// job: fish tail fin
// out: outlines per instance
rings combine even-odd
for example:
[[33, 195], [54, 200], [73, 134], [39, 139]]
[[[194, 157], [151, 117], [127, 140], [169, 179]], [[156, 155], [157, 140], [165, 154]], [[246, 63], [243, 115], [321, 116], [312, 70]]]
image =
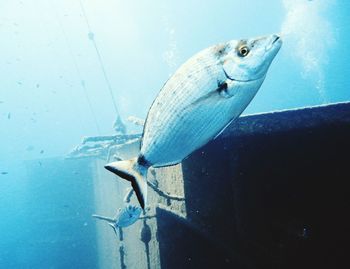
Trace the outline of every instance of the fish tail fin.
[[108, 225], [110, 225], [113, 229], [116, 235], [118, 236], [117, 230], [115, 224], [116, 220], [114, 219], [99, 215], [98, 215], [95, 214], [91, 216], [93, 217], [100, 220], [106, 221]]
[[[120, 227], [113, 225], [115, 224], [109, 223], [108, 223], [113, 229], [114, 232], [117, 237], [118, 237], [118, 233], [117, 228], [118, 228]], [[123, 239], [121, 239], [122, 235], [122, 234], [119, 234], [120, 241], [121, 240]]]
[[144, 209], [145, 205], [147, 201], [147, 177], [146, 179], [148, 167], [142, 165], [137, 162], [137, 157], [129, 160], [123, 161], [118, 161], [110, 163], [104, 166], [106, 169], [127, 180], [130, 181], [142, 209]]
[[109, 223], [114, 223], [115, 221], [116, 220], [108, 217], [107, 217], [99, 215], [94, 214], [94, 215], [91, 216], [97, 219], [105, 221]]

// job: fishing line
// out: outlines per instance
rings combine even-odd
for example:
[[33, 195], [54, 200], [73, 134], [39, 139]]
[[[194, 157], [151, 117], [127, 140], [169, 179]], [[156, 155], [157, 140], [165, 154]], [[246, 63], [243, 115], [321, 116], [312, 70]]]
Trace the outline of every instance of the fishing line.
[[94, 37], [94, 33], [92, 32], [88, 17], [85, 11], [85, 9], [81, 0], [79, 0], [80, 5], [83, 16], [88, 29], [88, 36], [91, 41], [92, 41], [101, 69], [102, 72], [112, 101], [116, 113], [119, 117], [119, 112], [117, 106], [114, 96], [110, 81], [109, 81], [105, 67], [98, 47]]
[[74, 66], [78, 77], [80, 81], [81, 88], [83, 89], [83, 92], [88, 104], [91, 113], [93, 117], [94, 123], [97, 131], [100, 136], [101, 134], [100, 128], [99, 126], [95, 112], [93, 108], [92, 103], [87, 90], [85, 82], [82, 78], [81, 72], [76, 59], [73, 52], [72, 47], [70, 43], [63, 25], [56, 10], [57, 10], [53, 1], [51, 3], [53, 7], [55, 17], [58, 24], [60, 28], [64, 38]]

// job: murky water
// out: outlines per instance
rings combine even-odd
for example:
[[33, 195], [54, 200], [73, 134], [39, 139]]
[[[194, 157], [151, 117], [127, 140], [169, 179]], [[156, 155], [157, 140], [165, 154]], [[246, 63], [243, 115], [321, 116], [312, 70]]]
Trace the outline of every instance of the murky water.
[[[3, 0], [0, 4], [0, 31], [1, 35], [0, 56], [0, 215], [0, 268], [148, 268], [160, 268], [162, 263], [159, 251], [162, 247], [159, 238], [167, 238], [164, 234], [157, 235], [156, 213], [165, 214], [158, 208], [169, 207], [181, 216], [177, 227], [187, 215], [196, 216], [193, 212], [186, 212], [184, 185], [180, 167], [150, 172], [151, 206], [141, 220], [117, 233], [106, 223], [95, 221], [90, 215], [97, 214], [113, 218], [118, 215], [118, 208], [123, 208], [130, 184], [118, 181], [102, 167], [109, 160], [124, 159], [137, 155], [143, 121], [152, 102], [163, 85], [179, 66], [195, 53], [211, 45], [230, 40], [280, 32], [284, 42], [281, 50], [274, 61], [260, 90], [243, 114], [250, 114], [340, 102], [350, 100], [350, 83], [347, 77], [350, 71], [350, 25], [348, 21], [350, 2], [336, 0], [208, 1], [142, 1], [138, 2], [115, 0], [96, 1], [88, 0], [37, 1], [19, 0]], [[135, 195], [130, 193], [131, 201], [136, 204]], [[164, 183], [159, 178], [166, 178], [170, 183]]]

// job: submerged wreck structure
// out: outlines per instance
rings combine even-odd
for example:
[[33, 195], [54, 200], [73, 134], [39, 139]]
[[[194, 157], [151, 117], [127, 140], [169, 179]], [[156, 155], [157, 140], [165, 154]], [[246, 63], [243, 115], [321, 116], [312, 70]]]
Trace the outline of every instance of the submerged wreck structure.
[[[243, 116], [233, 123], [216, 139], [195, 152], [179, 165], [151, 170], [148, 176], [152, 186], [149, 191], [149, 207], [145, 217], [123, 231], [122, 236], [118, 240], [108, 226], [96, 222], [96, 244], [98, 248], [98, 268], [276, 268], [337, 268], [349, 264], [347, 256], [350, 240], [350, 223], [347, 213], [350, 206], [349, 184], [350, 172], [348, 167], [350, 147], [350, 103], [338, 103], [328, 105]], [[131, 135], [124, 134], [105, 137], [86, 138], [78, 147], [69, 154], [70, 158], [88, 157], [94, 168], [92, 173], [94, 210], [103, 215], [113, 215], [116, 209], [123, 206], [129, 184], [104, 170], [103, 165], [114, 158], [129, 158], [136, 155], [139, 147], [140, 134]], [[130, 196], [131, 202], [137, 204], [135, 197]]]

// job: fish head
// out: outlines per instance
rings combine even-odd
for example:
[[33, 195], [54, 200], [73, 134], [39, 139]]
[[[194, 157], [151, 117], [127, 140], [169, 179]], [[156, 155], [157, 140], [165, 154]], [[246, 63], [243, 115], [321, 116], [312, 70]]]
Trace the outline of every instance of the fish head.
[[274, 34], [272, 35], [250, 39], [232, 40], [225, 44], [225, 53], [222, 53], [221, 59], [225, 75], [230, 79], [239, 82], [247, 82], [259, 80], [264, 78], [271, 63], [281, 47], [282, 43], [280, 36]]

